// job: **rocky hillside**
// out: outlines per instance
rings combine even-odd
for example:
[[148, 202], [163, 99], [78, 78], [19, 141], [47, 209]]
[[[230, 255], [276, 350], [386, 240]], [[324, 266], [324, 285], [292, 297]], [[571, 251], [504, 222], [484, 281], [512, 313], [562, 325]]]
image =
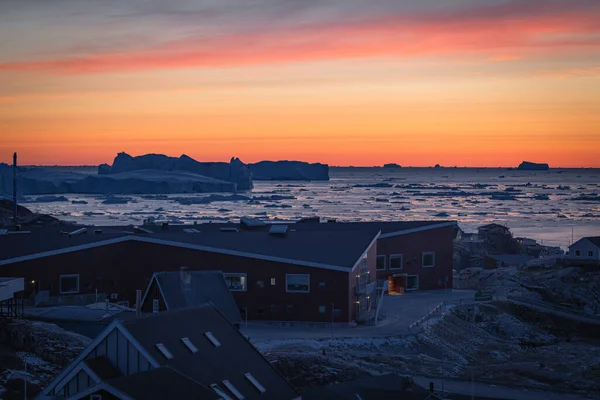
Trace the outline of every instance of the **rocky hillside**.
[[[58, 224], [59, 220], [48, 215], [34, 213], [25, 207], [18, 205], [18, 222], [23, 226], [32, 226], [30, 225], [44, 226]], [[13, 214], [14, 204], [11, 200], [0, 199], [0, 227], [8, 227], [13, 225]]]

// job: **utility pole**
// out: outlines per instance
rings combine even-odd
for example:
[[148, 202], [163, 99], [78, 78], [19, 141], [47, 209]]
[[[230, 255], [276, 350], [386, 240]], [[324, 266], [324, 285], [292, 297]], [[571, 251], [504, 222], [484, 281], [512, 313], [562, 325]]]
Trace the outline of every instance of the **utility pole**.
[[18, 223], [18, 219], [17, 196], [17, 154], [16, 151], [13, 155], [13, 208], [14, 206], [13, 213], [13, 224], [15, 227]]
[[332, 311], [332, 339], [334, 336], [334, 314], [335, 316], [334, 312], [335, 310], [334, 306], [334, 303], [331, 303]]

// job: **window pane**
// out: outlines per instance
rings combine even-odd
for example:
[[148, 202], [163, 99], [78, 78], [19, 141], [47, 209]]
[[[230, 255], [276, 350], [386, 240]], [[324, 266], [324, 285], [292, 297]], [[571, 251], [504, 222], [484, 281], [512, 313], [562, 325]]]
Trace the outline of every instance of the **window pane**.
[[402, 256], [398, 255], [399, 256], [391, 256], [390, 259], [390, 269], [401, 269], [402, 267]]
[[309, 275], [286, 275], [287, 283], [287, 291], [292, 291], [307, 292], [309, 291], [310, 279]]
[[78, 274], [73, 276], [61, 276], [60, 279], [60, 292], [63, 293], [75, 293], [79, 291], [79, 278]]
[[224, 274], [225, 279], [230, 290], [233, 291], [246, 291], [246, 278], [245, 274]]
[[386, 256], [384, 255], [378, 255], [377, 258], [376, 269], [379, 270], [384, 270], [385, 268], [385, 262]]

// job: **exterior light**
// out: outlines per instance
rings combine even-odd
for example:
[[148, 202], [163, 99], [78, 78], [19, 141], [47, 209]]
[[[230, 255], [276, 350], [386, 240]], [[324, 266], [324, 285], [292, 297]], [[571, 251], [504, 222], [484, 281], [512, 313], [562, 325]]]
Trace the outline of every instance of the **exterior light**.
[[31, 284], [34, 284], [35, 282], [35, 280], [33, 280], [32, 279]]

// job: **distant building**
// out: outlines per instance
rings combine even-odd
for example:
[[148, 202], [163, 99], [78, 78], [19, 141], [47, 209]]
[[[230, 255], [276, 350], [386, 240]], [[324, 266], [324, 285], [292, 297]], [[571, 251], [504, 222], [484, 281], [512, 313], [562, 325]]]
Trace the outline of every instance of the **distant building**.
[[486, 253], [491, 254], [518, 254], [520, 251], [519, 243], [514, 239], [508, 227], [494, 223], [478, 227], [478, 236], [483, 242]]
[[211, 303], [234, 325], [239, 326], [241, 319], [239, 311], [231, 292], [228, 284], [221, 271], [192, 271], [186, 267], [181, 267], [180, 271], [162, 272], [154, 274], [142, 300], [141, 308], [142, 312], [158, 312], [168, 310], [173, 310], [200, 306], [205, 303]]
[[595, 237], [584, 237], [569, 246], [568, 259], [571, 263], [575, 262], [592, 263], [600, 263], [600, 235]]
[[38, 399], [92, 400], [115, 399], [126, 400], [181, 399], [260, 399], [285, 400], [300, 399], [300, 395], [276, 369], [213, 306], [206, 304], [197, 308], [172, 311], [144, 316], [125, 322], [115, 320], [86, 347], [78, 357], [68, 366], [43, 390]]

